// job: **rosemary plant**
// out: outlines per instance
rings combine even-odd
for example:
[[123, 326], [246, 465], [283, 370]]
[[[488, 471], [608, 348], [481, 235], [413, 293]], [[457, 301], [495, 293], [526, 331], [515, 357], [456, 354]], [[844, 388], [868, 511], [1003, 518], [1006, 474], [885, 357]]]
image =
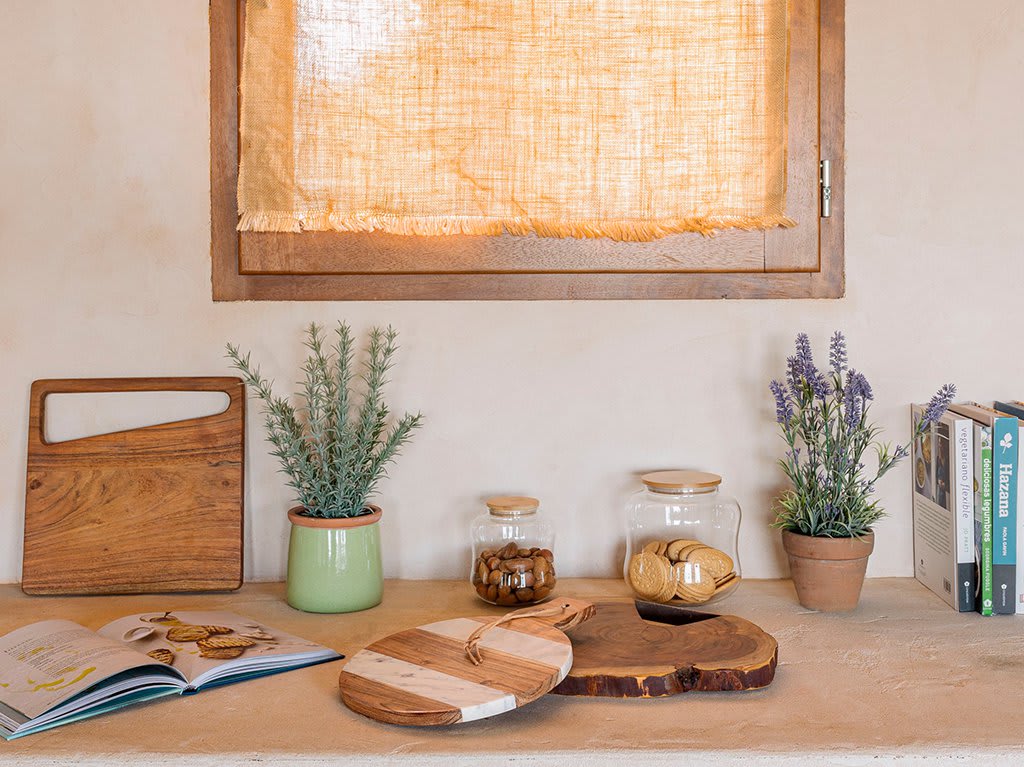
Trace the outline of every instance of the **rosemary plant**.
[[[267, 437], [296, 496], [309, 516], [328, 518], [354, 517], [369, 513], [366, 504], [389, 465], [422, 422], [421, 414], [406, 414], [389, 428], [390, 412], [382, 393], [394, 360], [397, 333], [392, 328], [371, 330], [369, 348], [360, 372], [355, 372], [353, 340], [349, 326], [339, 321], [329, 348], [321, 327], [313, 323], [307, 327], [305, 345], [310, 352], [302, 368], [304, 374], [297, 407], [272, 392], [273, 382], [262, 377], [259, 367], [252, 363], [248, 352], [243, 357], [237, 346], [227, 344], [227, 356], [262, 402]], [[358, 378], [363, 393], [356, 392]]]
[[[908, 444], [893, 446], [876, 440], [882, 430], [868, 421], [868, 413], [873, 396], [872, 388], [863, 374], [848, 367], [846, 340], [840, 331], [831, 337], [828, 374], [822, 373], [815, 364], [807, 335], [802, 333], [796, 337], [796, 354], [787, 359], [786, 383], [774, 379], [769, 386], [775, 398], [777, 421], [788, 447], [785, 456], [779, 463], [792, 485], [778, 502], [773, 526], [809, 536], [839, 538], [858, 537], [868, 533], [885, 512], [872, 497], [878, 480], [909, 454]], [[943, 414], [955, 395], [955, 386], [946, 383], [932, 398], [923, 416], [915, 423], [911, 442], [927, 431]], [[869, 449], [874, 449], [876, 461], [873, 473], [865, 468], [865, 455]]]

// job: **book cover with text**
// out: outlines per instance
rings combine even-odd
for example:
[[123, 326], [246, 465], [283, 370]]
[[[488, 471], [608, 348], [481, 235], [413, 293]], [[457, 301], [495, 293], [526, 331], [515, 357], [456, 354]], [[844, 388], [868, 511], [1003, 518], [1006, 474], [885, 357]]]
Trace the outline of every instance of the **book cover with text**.
[[1018, 432], [1017, 495], [1016, 541], [1017, 549], [1016, 585], [1016, 600], [1015, 613], [1020, 614], [1024, 613], [1024, 559], [1024, 511], [1024, 483], [1021, 479], [1021, 461], [1024, 457], [1024, 450], [1021, 450], [1021, 440], [1024, 440], [1024, 402], [1013, 400], [1008, 402], [998, 401], [994, 402], [994, 408], [1009, 415], [1017, 417], [1020, 425]]
[[[927, 432], [916, 439], [913, 446], [913, 518], [915, 577], [955, 609], [961, 612], [976, 610], [977, 565], [974, 535], [974, 420], [952, 413], [946, 413]], [[923, 416], [924, 406], [914, 405], [912, 409], [912, 423], [915, 427]]]
[[979, 563], [977, 587], [977, 610], [983, 615], [992, 615], [992, 444], [991, 413], [983, 411], [973, 403], [963, 404], [955, 403], [949, 406], [949, 412], [971, 418], [974, 422], [974, 496], [976, 557]]
[[1016, 569], [1017, 547], [1016, 541], [1019, 423], [1017, 417], [999, 417], [994, 420], [993, 435], [993, 611], [997, 614], [1013, 614], [1016, 610]]

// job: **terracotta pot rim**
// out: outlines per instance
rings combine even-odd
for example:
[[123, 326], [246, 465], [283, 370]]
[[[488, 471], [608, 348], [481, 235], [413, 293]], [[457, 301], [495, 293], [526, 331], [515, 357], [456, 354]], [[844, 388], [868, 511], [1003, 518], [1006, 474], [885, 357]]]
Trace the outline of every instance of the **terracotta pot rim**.
[[374, 504], [367, 504], [367, 508], [372, 510], [372, 513], [356, 517], [338, 518], [324, 518], [312, 517], [301, 514], [306, 507], [300, 506], [294, 507], [288, 511], [289, 521], [294, 525], [311, 528], [328, 529], [350, 529], [373, 524], [379, 522], [382, 516], [382, 509]]
[[787, 553], [793, 556], [821, 560], [852, 560], [866, 558], [873, 552], [874, 536], [873, 531], [858, 538], [836, 538], [809, 536], [789, 530], [782, 530], [783, 546]]
[[819, 536], [814, 536], [808, 535], [787, 529], [782, 529], [781, 532], [785, 535], [802, 538], [818, 540], [841, 541], [861, 540], [873, 538], [874, 533], [872, 529], [863, 535], [859, 536], [841, 537]]

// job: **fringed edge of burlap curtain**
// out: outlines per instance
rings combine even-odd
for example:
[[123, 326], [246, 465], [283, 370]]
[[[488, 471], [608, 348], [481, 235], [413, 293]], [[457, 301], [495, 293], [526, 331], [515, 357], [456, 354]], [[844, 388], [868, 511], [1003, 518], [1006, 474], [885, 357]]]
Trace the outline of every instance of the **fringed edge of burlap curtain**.
[[695, 217], [661, 220], [612, 220], [596, 222], [555, 221], [529, 218], [492, 219], [466, 216], [401, 216], [393, 214], [375, 214], [359, 216], [328, 213], [308, 214], [272, 211], [242, 211], [238, 231], [271, 232], [294, 232], [331, 230], [341, 232], [382, 232], [390, 234], [425, 236], [462, 235], [535, 235], [543, 237], [568, 238], [608, 238], [620, 241], [644, 242], [679, 233], [696, 233], [712, 237], [716, 231], [731, 229], [752, 230], [796, 226], [796, 221], [784, 215]]

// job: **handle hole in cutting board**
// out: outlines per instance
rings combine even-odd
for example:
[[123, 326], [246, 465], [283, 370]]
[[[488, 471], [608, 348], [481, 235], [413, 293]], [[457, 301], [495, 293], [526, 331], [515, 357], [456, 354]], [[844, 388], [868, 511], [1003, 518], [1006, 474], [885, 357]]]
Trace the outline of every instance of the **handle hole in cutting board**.
[[657, 603], [637, 599], [634, 603], [638, 613], [642, 619], [651, 622], [677, 626], [687, 625], [719, 617], [718, 613], [711, 613], [698, 611], [679, 606]]
[[45, 399], [43, 433], [44, 440], [51, 444], [202, 417], [206, 417], [226, 412], [231, 400], [225, 392], [209, 391], [146, 391], [142, 392], [98, 392], [49, 394]]

